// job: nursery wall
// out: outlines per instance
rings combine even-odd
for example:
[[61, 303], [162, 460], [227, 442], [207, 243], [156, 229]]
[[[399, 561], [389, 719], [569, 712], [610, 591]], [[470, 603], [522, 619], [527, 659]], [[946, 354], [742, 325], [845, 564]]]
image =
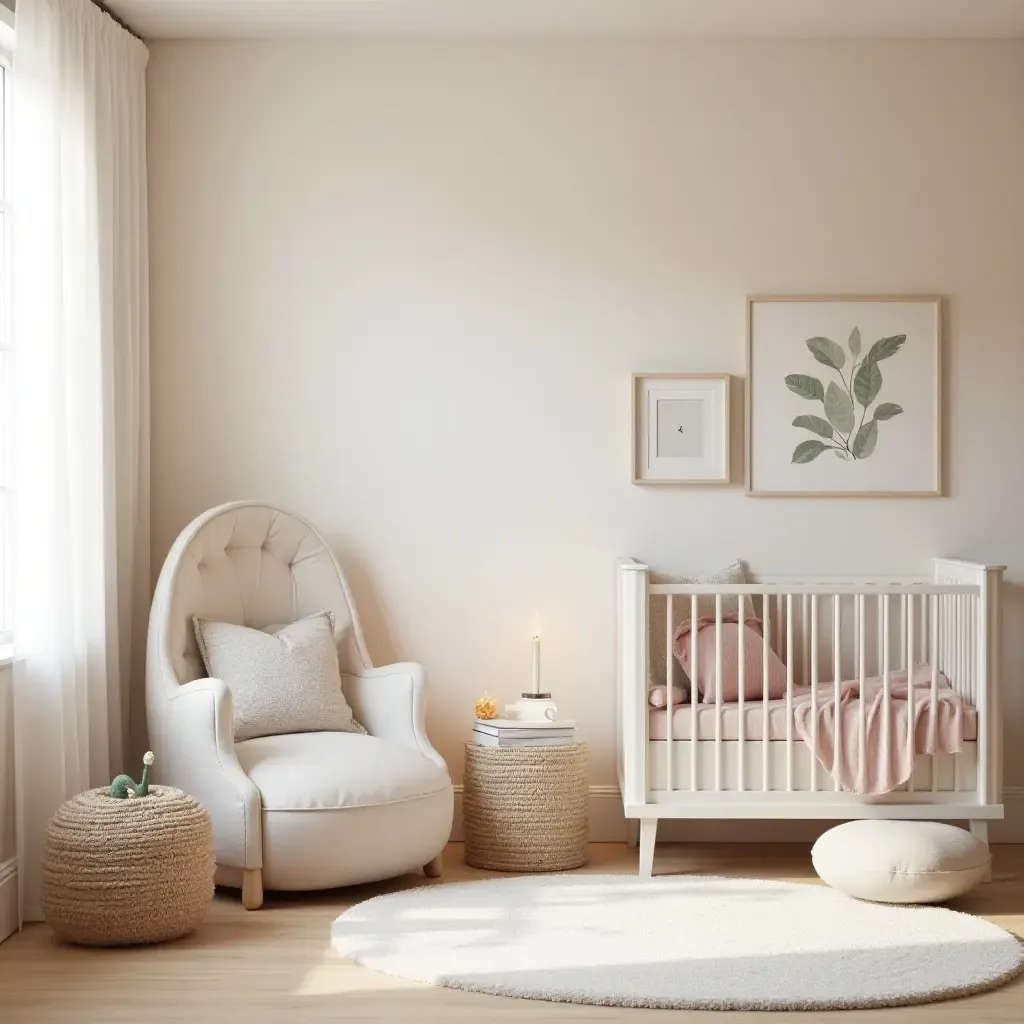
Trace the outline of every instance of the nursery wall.
[[[591, 746], [596, 828], [615, 831], [612, 558], [630, 553], [671, 571], [708, 571], [743, 556], [757, 572], [925, 571], [933, 554], [1009, 563], [1005, 632], [1010, 830], [1024, 840], [1024, 659], [1018, 638], [1024, 631], [1024, 401], [1024, 44], [1019, 42], [369, 41], [155, 42], [149, 72], [152, 265], [154, 571], [185, 522], [212, 504], [253, 495], [299, 509], [326, 530], [350, 575], [374, 660], [419, 659], [430, 677], [429, 731], [459, 781], [473, 700], [486, 689], [512, 699], [530, 679], [530, 634], [540, 626], [546, 681]], [[938, 293], [946, 296], [946, 498], [926, 500], [766, 500], [743, 495], [740, 412], [731, 488], [642, 488], [629, 483], [629, 373], [643, 370], [744, 371], [744, 296], [768, 293]]]

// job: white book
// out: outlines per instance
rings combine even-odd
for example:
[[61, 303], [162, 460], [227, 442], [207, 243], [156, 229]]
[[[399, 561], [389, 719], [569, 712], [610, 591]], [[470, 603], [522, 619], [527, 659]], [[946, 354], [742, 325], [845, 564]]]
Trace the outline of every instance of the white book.
[[516, 730], [507, 730], [501, 729], [495, 730], [483, 728], [478, 724], [473, 727], [474, 733], [495, 738], [507, 740], [512, 739], [540, 739], [545, 738], [552, 739], [559, 738], [564, 739], [573, 737], [575, 730], [571, 728], [559, 730], [534, 730], [530, 729]]
[[569, 746], [573, 744], [573, 737], [552, 736], [525, 738], [504, 738], [474, 731], [473, 739], [479, 745], [503, 748], [546, 747]]
[[564, 719], [531, 721], [495, 718], [485, 720], [475, 719], [475, 727], [481, 726], [491, 729], [521, 730], [525, 729], [534, 730], [569, 729], [575, 728], [575, 720]]

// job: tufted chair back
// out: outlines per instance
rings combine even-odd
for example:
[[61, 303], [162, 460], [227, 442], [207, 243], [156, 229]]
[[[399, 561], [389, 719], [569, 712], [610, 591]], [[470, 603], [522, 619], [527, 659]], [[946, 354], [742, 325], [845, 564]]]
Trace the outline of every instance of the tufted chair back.
[[155, 591], [150, 634], [150, 653], [162, 667], [162, 684], [183, 684], [206, 675], [194, 634], [193, 615], [260, 629], [287, 624], [308, 615], [327, 610], [334, 612], [336, 640], [342, 672], [356, 674], [371, 666], [345, 578], [325, 540], [310, 523], [296, 515], [259, 502], [238, 502], [217, 507], [196, 518], [180, 535], [167, 556]]

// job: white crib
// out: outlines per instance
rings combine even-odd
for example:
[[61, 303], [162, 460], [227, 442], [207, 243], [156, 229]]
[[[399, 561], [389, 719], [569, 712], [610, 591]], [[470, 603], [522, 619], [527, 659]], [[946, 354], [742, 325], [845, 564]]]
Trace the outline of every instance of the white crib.
[[[639, 822], [640, 875], [650, 877], [659, 818], [792, 819], [914, 818], [969, 821], [972, 832], [987, 842], [987, 821], [1003, 817], [999, 649], [1001, 567], [935, 558], [933, 577], [881, 582], [767, 579], [738, 585], [653, 584], [646, 565], [626, 557], [617, 561], [617, 646], [618, 770], [625, 817]], [[918, 755], [908, 784], [880, 797], [844, 792], [793, 731], [793, 687], [834, 682], [838, 698], [840, 681], [874, 675], [883, 677], [883, 700], [889, 702], [890, 675], [913, 662], [930, 664], [976, 712], [976, 734], [959, 754]], [[665, 714], [664, 739], [651, 738], [648, 699], [649, 610], [653, 601], [667, 602], [666, 678], [673, 680], [672, 631], [674, 602], [689, 601], [693, 621], [698, 618], [698, 597], [713, 595], [717, 622], [694, 638], [694, 643], [717, 643], [715, 665], [720, 681], [722, 668], [721, 629], [723, 596], [736, 594], [742, 622], [748, 608], [763, 621], [765, 699], [745, 709], [742, 683], [731, 728], [722, 729], [728, 708], [719, 697], [713, 705], [689, 704], [687, 738], [673, 738], [673, 713]], [[786, 723], [783, 737], [768, 723], [768, 650], [774, 650], [786, 666]], [[756, 739], [745, 736], [751, 709], [759, 726]], [[713, 738], [701, 738], [711, 731], [697, 715], [713, 715]], [[935, 702], [937, 672], [932, 672], [932, 698]]]

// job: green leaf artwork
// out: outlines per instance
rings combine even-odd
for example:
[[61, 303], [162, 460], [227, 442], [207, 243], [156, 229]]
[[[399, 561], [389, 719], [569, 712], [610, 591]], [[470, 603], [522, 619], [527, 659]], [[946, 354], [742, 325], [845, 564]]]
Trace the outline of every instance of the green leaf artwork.
[[871, 406], [881, 389], [883, 381], [881, 371], [873, 360], [867, 359], [861, 363], [855, 375], [854, 382], [854, 393], [859, 404], [865, 407]]
[[823, 437], [828, 438], [832, 438], [832, 426], [824, 419], [818, 416], [812, 415], [799, 415], [793, 421], [793, 426], [802, 427], [806, 428]]
[[803, 398], [810, 400], [824, 401], [825, 394], [823, 384], [816, 378], [799, 374], [794, 374], [786, 376], [785, 381], [788, 388], [793, 392]]
[[829, 367], [838, 374], [839, 381], [831, 380], [826, 386], [819, 378], [803, 374], [790, 374], [785, 377], [786, 388], [801, 398], [822, 403], [824, 416], [809, 414], [797, 415], [792, 422], [793, 427], [811, 431], [817, 438], [800, 442], [794, 450], [791, 461], [795, 464], [809, 463], [826, 451], [832, 451], [836, 458], [847, 462], [868, 459], [875, 451], [878, 443], [879, 423], [890, 420], [904, 412], [903, 407], [890, 401], [878, 404], [868, 419], [871, 408], [878, 398], [884, 382], [878, 362], [895, 356], [906, 342], [906, 334], [886, 337], [874, 342], [862, 358], [862, 339], [859, 327], [854, 327], [849, 336], [847, 347], [852, 361], [846, 374], [847, 352], [831, 339], [819, 336], [806, 340], [807, 348], [816, 361]]
[[842, 348], [830, 339], [822, 337], [815, 337], [805, 342], [817, 361], [837, 370], [841, 370], [845, 364], [846, 356]]
[[795, 463], [806, 463], [812, 461], [820, 454], [828, 449], [827, 445], [820, 441], [814, 440], [808, 440], [798, 444], [794, 452], [792, 461]]
[[834, 430], [847, 434], [853, 429], [854, 421], [854, 410], [853, 401], [847, 390], [841, 388], [835, 382], [831, 382], [826, 392], [824, 404], [826, 415]]

